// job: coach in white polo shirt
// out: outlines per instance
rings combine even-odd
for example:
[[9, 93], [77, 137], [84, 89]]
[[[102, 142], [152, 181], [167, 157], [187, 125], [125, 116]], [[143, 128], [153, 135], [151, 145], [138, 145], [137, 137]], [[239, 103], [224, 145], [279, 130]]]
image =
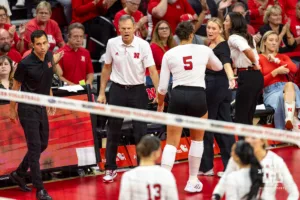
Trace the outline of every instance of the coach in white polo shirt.
[[[123, 15], [119, 20], [119, 30], [122, 35], [109, 40], [107, 46], [104, 66], [102, 70], [101, 81], [101, 85], [99, 93], [98, 102], [102, 103], [106, 103], [105, 89], [109, 78], [113, 83], [109, 92], [109, 104], [113, 105], [129, 107], [141, 109], [147, 109], [148, 99], [146, 88], [144, 84], [146, 67], [149, 69], [150, 75], [156, 89], [158, 85], [159, 79], [152, 53], [150, 46], [145, 40], [134, 36], [135, 28], [134, 19], [128, 15]], [[117, 175], [116, 171], [117, 167], [116, 162], [116, 157], [118, 145], [121, 137], [121, 130], [123, 119], [117, 118], [110, 118], [108, 122], [108, 127], [106, 151], [106, 160], [104, 182], [112, 182]], [[147, 132], [147, 123], [141, 122], [133, 121], [133, 128], [136, 145]]]

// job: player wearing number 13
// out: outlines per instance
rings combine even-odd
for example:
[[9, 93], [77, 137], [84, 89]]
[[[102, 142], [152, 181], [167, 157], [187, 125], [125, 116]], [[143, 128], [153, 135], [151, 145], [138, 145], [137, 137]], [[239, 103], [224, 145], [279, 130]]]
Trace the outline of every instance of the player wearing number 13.
[[[223, 68], [222, 64], [210, 48], [205, 46], [192, 44], [192, 40], [194, 36], [194, 30], [191, 22], [181, 22], [176, 29], [176, 34], [181, 41], [179, 46], [173, 48], [167, 52], [165, 54], [162, 61], [161, 74], [158, 90], [158, 111], [162, 111], [163, 107], [164, 97], [167, 91], [170, 74], [171, 72], [173, 76], [173, 86], [168, 112], [171, 113], [196, 117], [207, 118], [207, 109], [205, 89], [205, 75], [206, 65], [210, 70], [219, 71]], [[189, 179], [184, 191], [189, 192], [200, 192], [202, 189], [202, 183], [198, 180], [197, 175], [203, 152], [203, 141], [204, 131], [200, 130], [190, 129], [191, 140], [191, 146], [189, 152]], [[162, 157], [162, 166], [170, 170], [172, 169], [175, 160], [176, 148], [179, 144], [182, 131], [182, 127], [178, 126], [167, 126], [167, 144], [164, 149]]]
[[178, 195], [176, 183], [173, 174], [169, 171], [159, 166], [155, 165], [155, 161], [159, 158], [161, 154], [161, 150], [160, 141], [157, 137], [149, 135], [145, 135], [141, 140], [137, 146], [136, 151], [140, 158], [140, 166], [123, 174], [120, 189], [119, 200], [178, 200]]

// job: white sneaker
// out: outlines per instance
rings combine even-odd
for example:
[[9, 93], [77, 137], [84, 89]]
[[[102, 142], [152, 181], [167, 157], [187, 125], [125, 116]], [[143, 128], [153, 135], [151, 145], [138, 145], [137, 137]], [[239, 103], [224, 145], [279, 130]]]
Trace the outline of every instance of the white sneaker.
[[198, 179], [197, 182], [193, 184], [189, 181], [188, 181], [186, 186], [184, 190], [187, 192], [193, 193], [197, 192], [201, 192], [203, 188], [203, 185]]
[[223, 176], [224, 172], [221, 171], [217, 173], [217, 176], [221, 178]]
[[212, 169], [206, 172], [199, 171], [198, 174], [198, 175], [205, 176], [214, 176], [214, 170]]
[[103, 182], [113, 182], [114, 178], [118, 177], [117, 176], [117, 174], [116, 170], [106, 170], [105, 172], [105, 176], [103, 178]]
[[25, 0], [18, 0], [16, 4], [16, 7], [24, 7], [25, 5]]

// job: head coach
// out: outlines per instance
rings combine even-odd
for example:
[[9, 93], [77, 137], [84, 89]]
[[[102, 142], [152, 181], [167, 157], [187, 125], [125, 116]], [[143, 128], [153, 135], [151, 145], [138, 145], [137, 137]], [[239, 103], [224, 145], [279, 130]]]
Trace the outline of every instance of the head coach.
[[[148, 99], [145, 84], [145, 72], [147, 67], [149, 69], [150, 75], [156, 89], [157, 89], [159, 79], [152, 53], [150, 46], [145, 40], [134, 36], [135, 28], [135, 21], [130, 15], [123, 15], [119, 20], [119, 30], [121, 35], [108, 41], [105, 58], [105, 63], [102, 70], [101, 81], [101, 85], [99, 93], [98, 102], [102, 103], [106, 103], [105, 90], [109, 78], [113, 82], [109, 92], [109, 104], [113, 105], [143, 109], [147, 109]], [[103, 179], [104, 182], [112, 182], [117, 175], [116, 170], [116, 157], [118, 145], [121, 137], [121, 130], [123, 119], [117, 118], [110, 118], [108, 122], [108, 132], [107, 137], [105, 175]], [[147, 132], [147, 123], [141, 122], [133, 121], [133, 128], [136, 145]]]
[[[46, 108], [42, 106], [19, 103], [18, 106], [18, 113], [16, 110], [16, 102], [10, 101], [10, 120], [15, 123], [18, 118], [24, 131], [27, 144], [28, 150], [23, 160], [16, 171], [13, 171], [10, 175], [11, 180], [19, 185], [20, 188], [24, 191], [32, 191], [26, 184], [23, 179], [29, 167], [31, 172], [33, 185], [37, 190], [36, 195], [37, 199], [48, 200], [52, 199], [44, 188], [41, 174], [39, 161], [41, 153], [47, 148], [49, 137], [49, 126], [47, 112]], [[33, 47], [32, 52], [19, 63], [14, 75], [14, 80], [12, 90], [26, 92], [45, 95], [52, 95], [51, 85], [52, 85], [53, 74], [58, 73], [59, 74], [61, 70], [56, 65], [63, 55], [63, 51], [54, 55], [49, 51], [49, 44], [46, 33], [41, 30], [36, 30], [31, 35], [31, 40]], [[53, 115], [55, 112], [55, 108], [48, 108], [48, 114]]]

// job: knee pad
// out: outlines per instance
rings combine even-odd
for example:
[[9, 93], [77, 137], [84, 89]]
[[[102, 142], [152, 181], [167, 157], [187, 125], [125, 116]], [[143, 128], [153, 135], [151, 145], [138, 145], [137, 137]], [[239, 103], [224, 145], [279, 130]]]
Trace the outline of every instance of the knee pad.
[[202, 157], [203, 152], [204, 150], [203, 141], [197, 141], [191, 140], [191, 144], [189, 152], [189, 156], [198, 157]]

